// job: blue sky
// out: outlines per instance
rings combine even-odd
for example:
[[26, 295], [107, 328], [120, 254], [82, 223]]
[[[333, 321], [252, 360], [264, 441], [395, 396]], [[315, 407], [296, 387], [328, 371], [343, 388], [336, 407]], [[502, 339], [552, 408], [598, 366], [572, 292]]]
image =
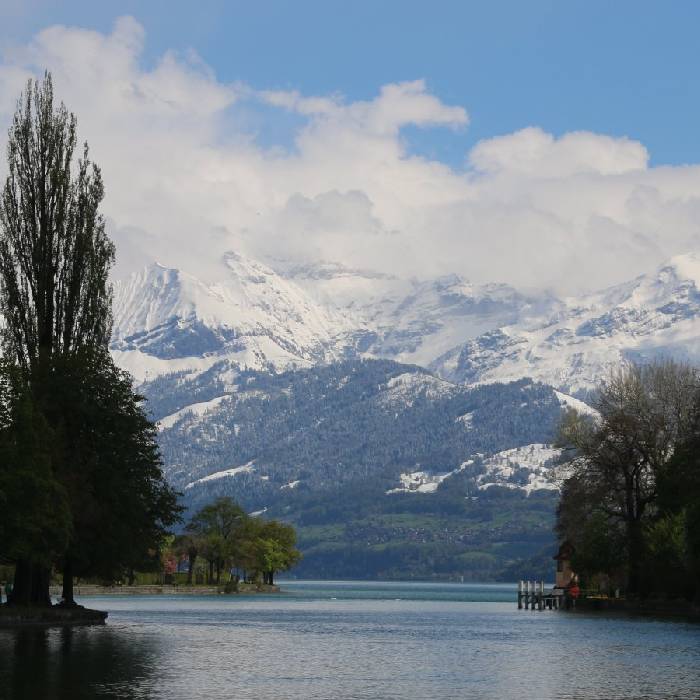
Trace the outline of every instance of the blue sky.
[[234, 249], [266, 261], [325, 261], [419, 278], [456, 273], [476, 282], [501, 281], [520, 287], [574, 293], [601, 288], [649, 271], [675, 255], [700, 251], [700, 96], [698, 87], [700, 2], [591, 1], [472, 2], [293, 0], [231, 2], [0, 0], [0, 153], [16, 99], [29, 78], [51, 69], [59, 97], [78, 115], [80, 135], [88, 139], [108, 185], [103, 208], [119, 250], [120, 275], [154, 260], [205, 276], [214, 274], [223, 251]]
[[[577, 129], [634, 138], [647, 145], [652, 164], [700, 162], [700, 141], [696, 134], [700, 120], [700, 44], [697, 34], [700, 23], [700, 2], [597, 1], [454, 2], [300, 0], [167, 2], [2, 0], [0, 14], [2, 44], [23, 43], [44, 26], [59, 23], [109, 31], [118, 15], [131, 14], [145, 27], [148, 39], [143, 61], [153, 61], [167, 49], [183, 51], [193, 47], [214, 70], [220, 81], [243, 81], [260, 89], [296, 89], [306, 94], [342, 93], [350, 100], [371, 98], [382, 84], [425, 78], [431, 92], [447, 103], [463, 105], [469, 112], [471, 120], [468, 130], [406, 129], [411, 150], [460, 166], [469, 147], [481, 139], [536, 125], [556, 135]], [[287, 120], [277, 114], [258, 125], [263, 138], [285, 140]]]

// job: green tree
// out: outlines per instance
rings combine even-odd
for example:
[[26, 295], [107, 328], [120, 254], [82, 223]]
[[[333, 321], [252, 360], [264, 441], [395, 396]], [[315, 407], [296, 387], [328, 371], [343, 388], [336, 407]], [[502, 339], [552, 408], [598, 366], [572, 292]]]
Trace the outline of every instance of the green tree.
[[[287, 570], [300, 560], [301, 555], [296, 548], [296, 534], [293, 527], [276, 521], [267, 521], [248, 516], [237, 504], [227, 497], [222, 497], [198, 511], [187, 525], [188, 534], [194, 538], [197, 553], [207, 560], [209, 567], [209, 582], [219, 584], [222, 570], [227, 566], [235, 566], [256, 578], [260, 576], [267, 583], [272, 584], [275, 572]], [[187, 539], [182, 539], [183, 550], [190, 546]]]
[[657, 565], [660, 570], [679, 573], [675, 579], [674, 592], [700, 602], [700, 394], [698, 394], [692, 424], [666, 467], [659, 476], [659, 510], [662, 522], [656, 527], [653, 536], [653, 551], [657, 558]]
[[188, 567], [187, 584], [190, 585], [193, 583], [193, 576], [197, 558], [200, 552], [201, 545], [198, 538], [191, 533], [185, 533], [176, 536], [173, 545], [173, 550], [178, 557], [186, 557], [188, 561]]
[[71, 529], [71, 523], [67, 494], [53, 473], [51, 452], [48, 448], [50, 429], [33, 404], [32, 398], [14, 368], [3, 362], [0, 368], [0, 514], [0, 554], [3, 560], [21, 564], [18, 569], [18, 579], [11, 598], [13, 603], [26, 605], [32, 602], [46, 602], [43, 596], [48, 594], [44, 574], [58, 555], [65, 549]]
[[[230, 498], [222, 497], [197, 512], [192, 518], [187, 526], [187, 530], [198, 537], [200, 544], [200, 553], [207, 561], [209, 565], [209, 583], [220, 583], [222, 570], [232, 557], [237, 538], [248, 517], [241, 507], [234, 503]], [[217, 571], [214, 579], [214, 570]]]
[[[107, 349], [111, 330], [111, 289], [107, 279], [115, 256], [99, 208], [104, 192], [100, 170], [90, 161], [87, 143], [76, 161], [76, 118], [62, 105], [55, 105], [51, 76], [47, 73], [42, 82], [30, 82], [17, 107], [8, 138], [8, 175], [0, 200], [0, 306], [4, 319], [2, 340], [5, 359], [19, 371], [35, 411], [47, 424], [49, 429], [35, 433], [42, 450], [52, 455], [51, 472], [67, 501], [71, 518], [67, 548], [57, 560], [64, 576], [64, 601], [73, 605], [72, 582], [75, 573], [109, 578], [144, 561], [147, 552], [158, 549], [167, 527], [179, 517], [175, 494], [164, 481], [154, 426], [148, 421], [128, 376], [115, 367]], [[37, 604], [48, 604], [48, 565], [19, 558], [16, 564], [16, 599]]]
[[[115, 249], [104, 233], [104, 223], [97, 209], [104, 194], [100, 170], [90, 162], [86, 144], [75, 168], [73, 160], [76, 143], [76, 119], [63, 105], [54, 106], [52, 78], [47, 74], [42, 83], [29, 81], [25, 94], [20, 98], [9, 133], [7, 150], [8, 174], [0, 199], [0, 307], [4, 320], [2, 339], [4, 356], [19, 367], [30, 390], [37, 411], [43, 413], [53, 400], [49, 388], [55, 357], [68, 355], [83, 347], [106, 347], [111, 332], [110, 293], [107, 280]], [[17, 560], [16, 598], [39, 604], [48, 604], [48, 569], [26, 571], [30, 564], [24, 560]], [[25, 591], [26, 581], [46, 581], [41, 587], [34, 586], [30, 595]]]
[[257, 540], [258, 558], [258, 563], [263, 575], [264, 582], [270, 585], [274, 585], [274, 576], [276, 572], [289, 570], [300, 560], [301, 554], [296, 548], [296, 532], [292, 526], [275, 521], [267, 521], [262, 524], [260, 534]]
[[30, 81], [18, 104], [9, 133], [7, 151], [9, 172], [0, 201], [0, 275], [2, 282], [1, 307], [6, 324], [3, 338], [6, 355], [14, 359], [32, 380], [34, 392], [40, 395], [54, 355], [67, 355], [82, 347], [106, 347], [111, 333], [111, 296], [107, 277], [114, 258], [114, 247], [107, 237], [99, 206], [104, 194], [100, 170], [90, 160], [86, 143], [76, 167], [73, 161], [76, 144], [76, 119], [62, 103], [55, 107], [51, 75], [47, 73], [42, 83]]
[[59, 475], [69, 494], [73, 527], [68, 546], [60, 562], [63, 573], [63, 598], [65, 606], [73, 604], [72, 576], [97, 576], [105, 580], [120, 578], [125, 571], [148, 568], [155, 562], [169, 528], [179, 520], [178, 496], [164, 479], [155, 426], [145, 415], [139, 396], [133, 393], [131, 377], [116, 366], [106, 350], [84, 350], [60, 363], [52, 381], [53, 394], [57, 397], [50, 413], [62, 451]]
[[[558, 521], [560, 534], [581, 548], [585, 534], [593, 535], [583, 526], [594, 518], [598, 527], [605, 518], [611, 539], [616, 537], [623, 528], [622, 547], [626, 558], [627, 588], [631, 594], [643, 593], [649, 579], [641, 577], [646, 553], [645, 531], [657, 516], [659, 478], [667, 469], [674, 452], [687, 433], [693, 417], [697, 383], [695, 371], [686, 366], [666, 362], [643, 366], [629, 366], [612, 375], [600, 388], [595, 405], [600, 417], [594, 421], [570, 412], [562, 423], [562, 440], [576, 452], [569, 465], [571, 474], [563, 489]], [[600, 531], [592, 539], [601, 550]]]

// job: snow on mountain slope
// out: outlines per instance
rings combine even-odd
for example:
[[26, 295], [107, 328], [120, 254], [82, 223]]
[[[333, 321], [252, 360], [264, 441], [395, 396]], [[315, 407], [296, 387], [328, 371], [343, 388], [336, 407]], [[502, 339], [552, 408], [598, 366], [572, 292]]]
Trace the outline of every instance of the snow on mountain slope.
[[185, 490], [190, 489], [199, 484], [237, 476], [239, 474], [252, 473], [256, 471], [253, 460], [244, 465], [216, 472], [205, 477], [201, 478], [189, 483], [185, 486]]
[[587, 297], [565, 299], [554, 314], [544, 315], [538, 319], [527, 319], [490, 331], [447, 352], [430, 365], [431, 369], [446, 380], [470, 384], [509, 380], [526, 376], [550, 384], [564, 392], [575, 394], [592, 388], [613, 369], [626, 360], [642, 360], [659, 356], [668, 356], [691, 361], [700, 360], [700, 254], [689, 254], [674, 258], [651, 274]]
[[551, 477], [550, 469], [562, 453], [561, 449], [555, 448], [550, 445], [534, 443], [529, 445], [505, 450], [492, 455], [484, 460], [485, 472], [477, 478], [478, 488], [484, 490], [496, 486], [522, 490], [529, 494], [535, 490], [557, 490], [559, 487]]
[[354, 318], [359, 322], [372, 322], [386, 313], [385, 309], [396, 307], [410, 292], [414, 283], [395, 276], [369, 270], [350, 268], [336, 262], [323, 262], [304, 264], [292, 264], [282, 260], [271, 260], [270, 265], [282, 276], [298, 285], [324, 307], [335, 308]]
[[425, 366], [456, 345], [485, 332], [513, 322], [543, 302], [528, 298], [505, 284], [474, 285], [454, 274], [428, 280], [402, 280], [392, 276], [365, 270], [353, 270], [334, 263], [321, 263], [317, 265], [293, 266], [277, 261], [277, 269], [285, 276], [295, 281], [320, 303], [333, 308], [344, 314], [355, 327], [348, 343], [360, 353]]
[[382, 405], [395, 408], [410, 408], [419, 397], [428, 400], [435, 400], [451, 396], [459, 389], [450, 383], [427, 374], [407, 372], [389, 380], [385, 386], [385, 390], [381, 400]]
[[221, 272], [217, 279], [205, 282], [183, 272], [154, 264], [123, 282], [116, 282], [114, 299], [115, 320], [112, 347], [116, 360], [139, 380], [159, 374], [186, 369], [203, 370], [225, 357], [241, 368], [280, 369], [296, 366], [306, 366], [333, 359], [338, 336], [346, 332], [348, 323], [343, 316], [316, 303], [300, 287], [278, 275], [268, 267], [235, 253], [227, 253], [222, 261]]
[[585, 402], [576, 398], [555, 390], [555, 394], [559, 401], [561, 406], [575, 411], [580, 414], [596, 419], [600, 418], [600, 413]]
[[438, 279], [414, 283], [411, 292], [379, 319], [378, 338], [370, 349], [373, 354], [403, 362], [426, 365], [456, 344], [500, 326], [515, 322], [532, 303], [509, 286], [500, 284], [474, 285], [455, 275], [449, 275]]
[[551, 472], [551, 468], [562, 454], [562, 450], [543, 443], [534, 443], [497, 452], [487, 456], [475, 454], [474, 459], [467, 460], [455, 469], [445, 472], [434, 472], [423, 470], [403, 473], [399, 476], [400, 486], [387, 490], [386, 495], [402, 493], [427, 494], [436, 493], [439, 486], [448, 479], [469, 469], [478, 459], [481, 471], [474, 478], [478, 490], [485, 490], [496, 486], [511, 489], [517, 489], [529, 494], [537, 490], [557, 490], [559, 487]]
[[203, 416], [208, 412], [220, 404], [228, 396], [224, 395], [207, 401], [194, 403], [187, 406], [159, 420], [157, 425], [159, 430], [168, 429], [174, 425], [180, 420], [186, 416]]
[[560, 300], [548, 295], [526, 296], [503, 284], [474, 285], [454, 275], [428, 280], [404, 280], [377, 272], [347, 268], [334, 262], [294, 265], [274, 261], [277, 270], [233, 252], [223, 258], [218, 277], [204, 281], [183, 272], [154, 265], [115, 286], [115, 324], [112, 348], [116, 360], [140, 381], [176, 371], [204, 372], [223, 359], [233, 367], [277, 371], [295, 367], [308, 367], [350, 357], [384, 358], [424, 366], [451, 383], [478, 384], [529, 377], [550, 384], [564, 393], [582, 396], [624, 360], [640, 360], [665, 355], [693, 361], [700, 360], [700, 254], [678, 255], [653, 273], [595, 294]]

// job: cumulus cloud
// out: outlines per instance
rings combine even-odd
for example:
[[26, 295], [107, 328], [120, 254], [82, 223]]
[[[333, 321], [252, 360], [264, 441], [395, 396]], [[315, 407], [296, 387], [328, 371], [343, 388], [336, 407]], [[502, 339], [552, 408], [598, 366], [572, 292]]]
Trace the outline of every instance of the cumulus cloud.
[[647, 169], [648, 153], [641, 143], [622, 138], [617, 138], [586, 132], [574, 132], [566, 134], [558, 139], [538, 128], [529, 127], [512, 134], [484, 141], [476, 146], [470, 154], [469, 161], [477, 171], [489, 174], [504, 172], [542, 178], [561, 178], [583, 173], [592, 173], [602, 175], [612, 175]]
[[[554, 136], [534, 127], [483, 141], [466, 153], [463, 170], [412, 154], [407, 145], [403, 127], [466, 129], [470, 118], [464, 107], [444, 104], [422, 80], [384, 85], [372, 100], [348, 101], [339, 94], [308, 96], [292, 91], [259, 91], [256, 86], [222, 83], [194, 51], [184, 55], [168, 52], [150, 67], [143, 64], [142, 53], [147, 37], [134, 18], [119, 19], [109, 34], [58, 25], [38, 33], [30, 43], [4, 55], [0, 64], [0, 126], [7, 125], [27, 77], [52, 70], [57, 93], [78, 116], [80, 136], [89, 140], [94, 158], [102, 167], [108, 193], [103, 207], [119, 249], [119, 275], [153, 259], [202, 275], [217, 275], [216, 261], [224, 250], [235, 248], [254, 256], [302, 261], [326, 260], [418, 277], [455, 272], [477, 281], [504, 281], [526, 287], [552, 287], [567, 293], [612, 284], [645, 271], [675, 253], [700, 248], [700, 167], [649, 167], [645, 146], [629, 139], [585, 132]], [[290, 111], [300, 123], [292, 144], [259, 145], [249, 127], [257, 105], [281, 116]]]

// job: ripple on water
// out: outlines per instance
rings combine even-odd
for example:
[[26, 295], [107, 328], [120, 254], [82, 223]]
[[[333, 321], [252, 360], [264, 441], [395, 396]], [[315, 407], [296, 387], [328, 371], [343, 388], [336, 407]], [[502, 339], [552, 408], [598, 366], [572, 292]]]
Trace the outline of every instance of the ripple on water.
[[560, 698], [568, 700], [591, 700], [697, 698], [700, 694], [700, 626], [678, 622], [515, 610], [513, 586], [363, 583], [344, 582], [314, 583], [284, 583], [284, 595], [252, 597], [137, 597], [89, 599], [90, 606], [110, 610], [109, 625], [100, 628], [0, 631], [0, 698], [139, 698], [150, 699], [235, 698], [316, 699], [481, 698]]

